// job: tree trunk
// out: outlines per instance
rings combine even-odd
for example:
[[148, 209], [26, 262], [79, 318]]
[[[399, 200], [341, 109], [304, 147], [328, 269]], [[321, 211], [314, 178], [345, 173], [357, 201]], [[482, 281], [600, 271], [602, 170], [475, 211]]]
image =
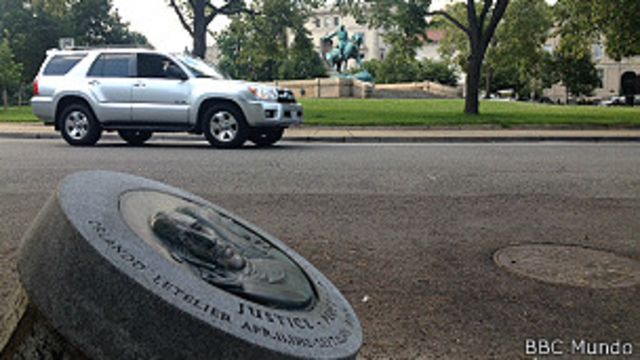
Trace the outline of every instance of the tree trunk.
[[2, 91], [3, 105], [4, 111], [7, 111], [8, 109], [8, 94], [6, 89], [3, 89]]
[[207, 45], [206, 46], [207, 25], [205, 15], [205, 1], [201, 0], [196, 1], [193, 9], [194, 15], [193, 49], [193, 55], [203, 59], [205, 58]]
[[479, 100], [480, 76], [482, 61], [482, 56], [474, 56], [472, 55], [469, 60], [466, 83], [465, 112], [466, 114], [475, 115], [479, 115]]
[[486, 67], [485, 70], [486, 71], [485, 94], [484, 98], [489, 100], [491, 92], [491, 87], [493, 71], [492, 71], [491, 67]]

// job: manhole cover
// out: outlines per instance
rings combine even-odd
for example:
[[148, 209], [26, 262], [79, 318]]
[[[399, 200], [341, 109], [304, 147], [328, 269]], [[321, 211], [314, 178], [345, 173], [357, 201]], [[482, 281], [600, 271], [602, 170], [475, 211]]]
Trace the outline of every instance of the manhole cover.
[[604, 251], [596, 250], [576, 246], [540, 245], [523, 245], [507, 247], [499, 250], [494, 254], [494, 261], [500, 266], [514, 273], [546, 282], [582, 287], [601, 288], [613, 288], [633, 286], [640, 284], [640, 262]]

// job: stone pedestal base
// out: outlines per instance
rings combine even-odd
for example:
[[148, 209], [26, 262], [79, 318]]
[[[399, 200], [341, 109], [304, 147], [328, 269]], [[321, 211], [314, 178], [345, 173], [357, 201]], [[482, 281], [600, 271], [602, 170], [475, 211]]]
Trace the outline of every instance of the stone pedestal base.
[[15, 292], [8, 311], [0, 320], [0, 360], [90, 360], [53, 329], [34, 305], [29, 300], [23, 288], [20, 286]]

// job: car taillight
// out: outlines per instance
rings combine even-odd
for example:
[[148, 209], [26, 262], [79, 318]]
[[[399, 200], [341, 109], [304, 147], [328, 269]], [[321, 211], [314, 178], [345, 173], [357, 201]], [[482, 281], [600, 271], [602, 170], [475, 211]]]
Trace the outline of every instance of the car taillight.
[[33, 90], [34, 96], [40, 95], [39, 94], [39, 86], [38, 79], [36, 79], [33, 84]]

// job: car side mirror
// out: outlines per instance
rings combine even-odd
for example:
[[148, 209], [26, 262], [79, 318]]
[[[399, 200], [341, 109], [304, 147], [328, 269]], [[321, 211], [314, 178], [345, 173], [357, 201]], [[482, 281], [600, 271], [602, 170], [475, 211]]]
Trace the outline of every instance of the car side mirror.
[[176, 65], [174, 64], [170, 64], [172, 65], [169, 65], [166, 71], [167, 77], [171, 79], [187, 80], [188, 76]]

